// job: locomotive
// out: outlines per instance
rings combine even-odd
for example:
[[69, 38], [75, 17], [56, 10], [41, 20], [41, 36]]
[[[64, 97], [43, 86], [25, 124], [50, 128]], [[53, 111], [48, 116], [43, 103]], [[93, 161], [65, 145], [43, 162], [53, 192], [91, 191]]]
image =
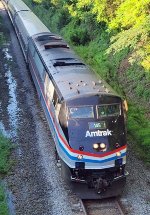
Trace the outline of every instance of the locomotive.
[[64, 179], [72, 188], [75, 193], [82, 199], [100, 199], [120, 195], [126, 182], [126, 177], [127, 173], [125, 169], [127, 145], [125, 122], [127, 105], [116, 92], [112, 90], [109, 86], [86, 65], [79, 58], [69, 47], [62, 37], [51, 32], [30, 9], [22, 0], [3, 0], [17, 35], [19, 41], [27, 64], [28, 64], [38, 95], [46, 116], [55, 144], [57, 161], [61, 164], [61, 175]]

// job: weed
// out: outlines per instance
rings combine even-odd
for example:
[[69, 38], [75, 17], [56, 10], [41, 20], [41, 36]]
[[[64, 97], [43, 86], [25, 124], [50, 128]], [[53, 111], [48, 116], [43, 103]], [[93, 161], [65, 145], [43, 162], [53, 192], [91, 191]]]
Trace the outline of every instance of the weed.
[[5, 193], [3, 186], [0, 184], [0, 215], [9, 215], [7, 204]]
[[7, 173], [10, 168], [11, 164], [10, 165], [9, 157], [11, 152], [12, 146], [9, 139], [8, 139], [1, 134], [0, 135], [0, 174], [4, 174]]
[[128, 133], [131, 138], [131, 141], [134, 142], [134, 148], [138, 153], [140, 157], [148, 163], [150, 163], [150, 144], [149, 140], [150, 128], [150, 121], [145, 117], [147, 109], [141, 107], [137, 107], [134, 103], [130, 103], [130, 108], [128, 114]]

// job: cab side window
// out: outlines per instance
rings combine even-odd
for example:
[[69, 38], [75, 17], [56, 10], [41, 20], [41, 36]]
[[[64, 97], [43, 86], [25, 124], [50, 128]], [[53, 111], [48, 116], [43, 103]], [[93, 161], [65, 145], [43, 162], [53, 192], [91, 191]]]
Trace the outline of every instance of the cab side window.
[[55, 89], [54, 92], [52, 101], [55, 108], [58, 102], [58, 97]]
[[52, 102], [54, 106], [55, 110], [55, 112], [57, 120], [58, 120], [59, 112], [60, 114], [61, 102], [60, 104], [59, 100], [56, 90], [54, 90], [54, 92]]
[[54, 93], [54, 87], [52, 82], [49, 77], [47, 73], [46, 72], [46, 76], [44, 84], [44, 92], [49, 105], [50, 105], [50, 101], [52, 101]]

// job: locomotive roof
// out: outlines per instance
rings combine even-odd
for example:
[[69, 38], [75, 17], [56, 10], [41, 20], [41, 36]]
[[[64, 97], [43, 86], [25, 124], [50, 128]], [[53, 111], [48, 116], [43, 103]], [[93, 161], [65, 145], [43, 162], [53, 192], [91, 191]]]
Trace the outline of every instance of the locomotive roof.
[[74, 97], [84, 96], [90, 94], [102, 94], [113, 95], [118, 96], [105, 82], [92, 71], [80, 60], [63, 40], [62, 38], [56, 35], [49, 33], [51, 34], [41, 34], [33, 36], [33, 40], [47, 68], [49, 73], [52, 78], [58, 89], [61, 93], [63, 98], [66, 100], [70, 99]]

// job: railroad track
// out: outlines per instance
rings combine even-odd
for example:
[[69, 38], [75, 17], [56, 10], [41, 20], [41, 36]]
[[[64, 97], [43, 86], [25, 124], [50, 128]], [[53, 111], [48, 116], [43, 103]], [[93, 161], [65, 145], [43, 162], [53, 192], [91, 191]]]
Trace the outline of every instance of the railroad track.
[[81, 204], [83, 208], [83, 212], [84, 210], [85, 215], [124, 215], [124, 212], [123, 212], [117, 199], [109, 199], [105, 200], [83, 200], [82, 199]]

